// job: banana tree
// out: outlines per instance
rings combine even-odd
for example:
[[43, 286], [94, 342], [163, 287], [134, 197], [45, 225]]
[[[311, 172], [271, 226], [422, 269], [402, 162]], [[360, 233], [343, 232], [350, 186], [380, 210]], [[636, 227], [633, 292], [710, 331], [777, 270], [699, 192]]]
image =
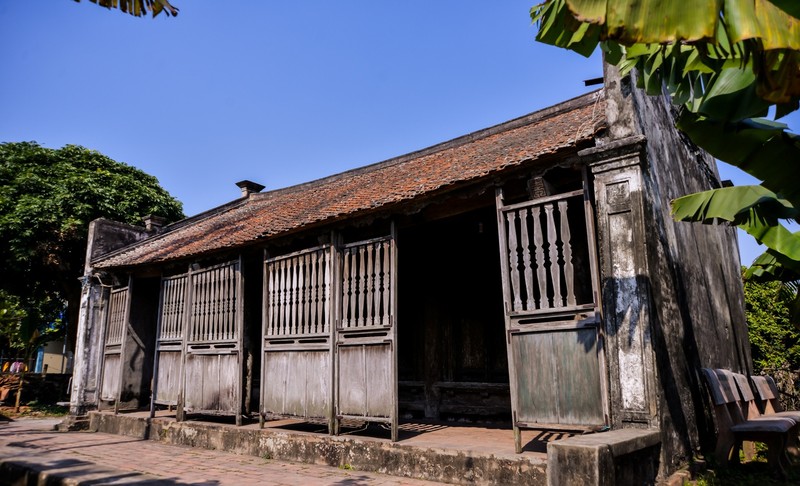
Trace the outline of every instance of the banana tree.
[[[150, 11], [154, 18], [163, 11], [168, 16], [178, 16], [179, 9], [171, 5], [168, 0], [88, 0], [91, 2], [106, 8], [110, 9], [114, 8], [138, 17], [146, 15]], [[77, 3], [81, 0], [75, 0]]]
[[[762, 181], [761, 185], [717, 189], [681, 197], [672, 202], [673, 215], [677, 220], [707, 223], [724, 221], [738, 226], [767, 247], [767, 251], [755, 260], [746, 273], [746, 278], [773, 280], [797, 283], [800, 279], [800, 233], [791, 233], [781, 221], [800, 221], [800, 136], [789, 132], [786, 125], [763, 118], [773, 109], [776, 120], [800, 108], [800, 3], [795, 0], [699, 0], [689, 3], [682, 0], [549, 0], [531, 9], [531, 17], [539, 26], [537, 40], [589, 56], [599, 45], [607, 62], [619, 67], [623, 75], [636, 68], [638, 86], [654, 96], [666, 89], [675, 104], [682, 106], [676, 125], [698, 145], [720, 160], [740, 168]], [[800, 325], [800, 299], [795, 300], [794, 322]]]

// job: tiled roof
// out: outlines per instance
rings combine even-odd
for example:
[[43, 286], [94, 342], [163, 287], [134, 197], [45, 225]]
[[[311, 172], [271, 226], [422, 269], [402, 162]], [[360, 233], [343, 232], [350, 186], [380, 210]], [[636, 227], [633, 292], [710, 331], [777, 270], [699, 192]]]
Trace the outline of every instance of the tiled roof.
[[244, 246], [253, 242], [299, 230], [307, 226], [359, 215], [371, 210], [382, 209], [483, 177], [591, 141], [598, 129], [605, 124], [605, 112], [602, 92], [598, 91], [484, 130], [411, 154], [300, 185], [258, 194], [168, 226], [164, 233], [101, 257], [94, 262], [95, 268], [104, 268], [141, 265], [186, 258], [220, 250]]

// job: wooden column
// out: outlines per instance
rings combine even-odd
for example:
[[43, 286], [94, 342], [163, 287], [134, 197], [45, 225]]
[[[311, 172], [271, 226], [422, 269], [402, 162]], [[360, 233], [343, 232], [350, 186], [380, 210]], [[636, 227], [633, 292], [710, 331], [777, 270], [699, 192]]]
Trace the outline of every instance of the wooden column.
[[655, 392], [655, 377], [653, 350], [651, 335], [651, 293], [647, 260], [647, 235], [642, 196], [645, 137], [633, 136], [598, 147], [581, 151], [580, 155], [588, 160], [594, 186], [600, 259], [601, 286], [609, 375], [610, 408], [612, 424], [616, 427], [631, 425], [657, 426], [658, 407]]

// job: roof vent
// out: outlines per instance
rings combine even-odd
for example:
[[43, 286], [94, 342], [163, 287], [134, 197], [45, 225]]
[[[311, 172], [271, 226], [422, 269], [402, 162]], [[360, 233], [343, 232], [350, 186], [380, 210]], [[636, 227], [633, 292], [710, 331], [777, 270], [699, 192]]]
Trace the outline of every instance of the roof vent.
[[147, 231], [153, 231], [157, 232], [161, 230], [167, 220], [164, 217], [151, 214], [142, 217], [142, 220], [144, 223]]
[[236, 184], [241, 190], [241, 197], [247, 197], [251, 194], [258, 193], [266, 187], [262, 185], [248, 180], [244, 180], [236, 183]]

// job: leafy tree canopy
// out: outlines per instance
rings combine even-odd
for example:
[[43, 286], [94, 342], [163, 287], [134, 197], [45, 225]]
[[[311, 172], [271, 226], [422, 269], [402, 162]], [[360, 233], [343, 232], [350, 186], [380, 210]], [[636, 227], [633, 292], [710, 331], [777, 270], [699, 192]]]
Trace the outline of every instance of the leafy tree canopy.
[[100, 217], [139, 225], [143, 216], [153, 214], [164, 216], [169, 222], [183, 218], [181, 204], [160, 187], [157, 179], [133, 167], [115, 161], [97, 152], [76, 145], [68, 145], [56, 150], [42, 147], [33, 142], [0, 144], [0, 260], [3, 276], [0, 280], [0, 291], [5, 292], [7, 308], [23, 313], [27, 320], [38, 324], [54, 322], [63, 311], [65, 302], [69, 304], [67, 316], [70, 326], [75, 326], [81, 284], [77, 280], [83, 272], [89, 222]]

